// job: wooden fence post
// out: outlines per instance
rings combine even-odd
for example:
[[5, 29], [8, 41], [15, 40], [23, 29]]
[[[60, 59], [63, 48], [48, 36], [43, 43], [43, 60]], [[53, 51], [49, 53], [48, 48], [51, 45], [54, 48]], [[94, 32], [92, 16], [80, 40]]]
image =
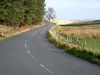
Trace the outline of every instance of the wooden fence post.
[[95, 55], [95, 40], [93, 38], [93, 52]]
[[84, 40], [84, 49], [87, 49], [86, 44], [86, 37]]

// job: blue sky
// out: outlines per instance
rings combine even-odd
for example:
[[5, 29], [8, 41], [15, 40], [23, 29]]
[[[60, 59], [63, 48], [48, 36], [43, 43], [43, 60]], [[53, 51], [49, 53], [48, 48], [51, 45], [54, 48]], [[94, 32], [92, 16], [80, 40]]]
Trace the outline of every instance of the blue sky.
[[54, 8], [57, 15], [57, 18], [61, 19], [70, 20], [81, 20], [85, 19], [83, 20], [88, 19], [86, 20], [91, 19], [100, 19], [100, 0], [46, 0], [46, 8], [51, 7], [53, 7]]

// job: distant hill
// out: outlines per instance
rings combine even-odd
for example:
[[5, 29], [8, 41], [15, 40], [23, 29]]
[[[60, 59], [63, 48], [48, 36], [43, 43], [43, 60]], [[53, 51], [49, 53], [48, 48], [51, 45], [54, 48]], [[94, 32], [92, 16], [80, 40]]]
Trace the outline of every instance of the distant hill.
[[55, 19], [50, 21], [57, 24], [57, 25], [61, 25], [70, 24], [74, 22], [75, 22], [77, 21], [65, 20], [59, 19]]
[[100, 20], [93, 20], [91, 21], [87, 21], [86, 24], [100, 24]]

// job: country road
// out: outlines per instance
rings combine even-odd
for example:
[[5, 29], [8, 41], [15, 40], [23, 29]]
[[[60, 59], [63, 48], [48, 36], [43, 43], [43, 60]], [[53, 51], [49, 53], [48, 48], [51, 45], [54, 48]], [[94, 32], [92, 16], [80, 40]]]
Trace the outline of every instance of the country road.
[[51, 23], [47, 23], [42, 27], [38, 28], [21, 34], [2, 41], [0, 43], [0, 75], [100, 75], [100, 67], [96, 65], [90, 63], [75, 57], [60, 50], [50, 43], [49, 42], [46, 36], [46, 34], [48, 30], [52, 25]]

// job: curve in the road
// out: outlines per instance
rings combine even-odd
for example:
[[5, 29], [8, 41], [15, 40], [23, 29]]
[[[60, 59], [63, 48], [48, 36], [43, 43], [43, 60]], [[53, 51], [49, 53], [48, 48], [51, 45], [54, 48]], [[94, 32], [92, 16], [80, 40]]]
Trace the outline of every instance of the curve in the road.
[[42, 27], [24, 33], [13, 37], [2, 41], [0, 43], [0, 75], [100, 75], [100, 67], [85, 61], [70, 55], [65, 53], [62, 51], [58, 49], [53, 45], [49, 43], [47, 37], [46, 39], [46, 35], [48, 31], [48, 29], [53, 25], [50, 23], [46, 23], [46, 25]]

